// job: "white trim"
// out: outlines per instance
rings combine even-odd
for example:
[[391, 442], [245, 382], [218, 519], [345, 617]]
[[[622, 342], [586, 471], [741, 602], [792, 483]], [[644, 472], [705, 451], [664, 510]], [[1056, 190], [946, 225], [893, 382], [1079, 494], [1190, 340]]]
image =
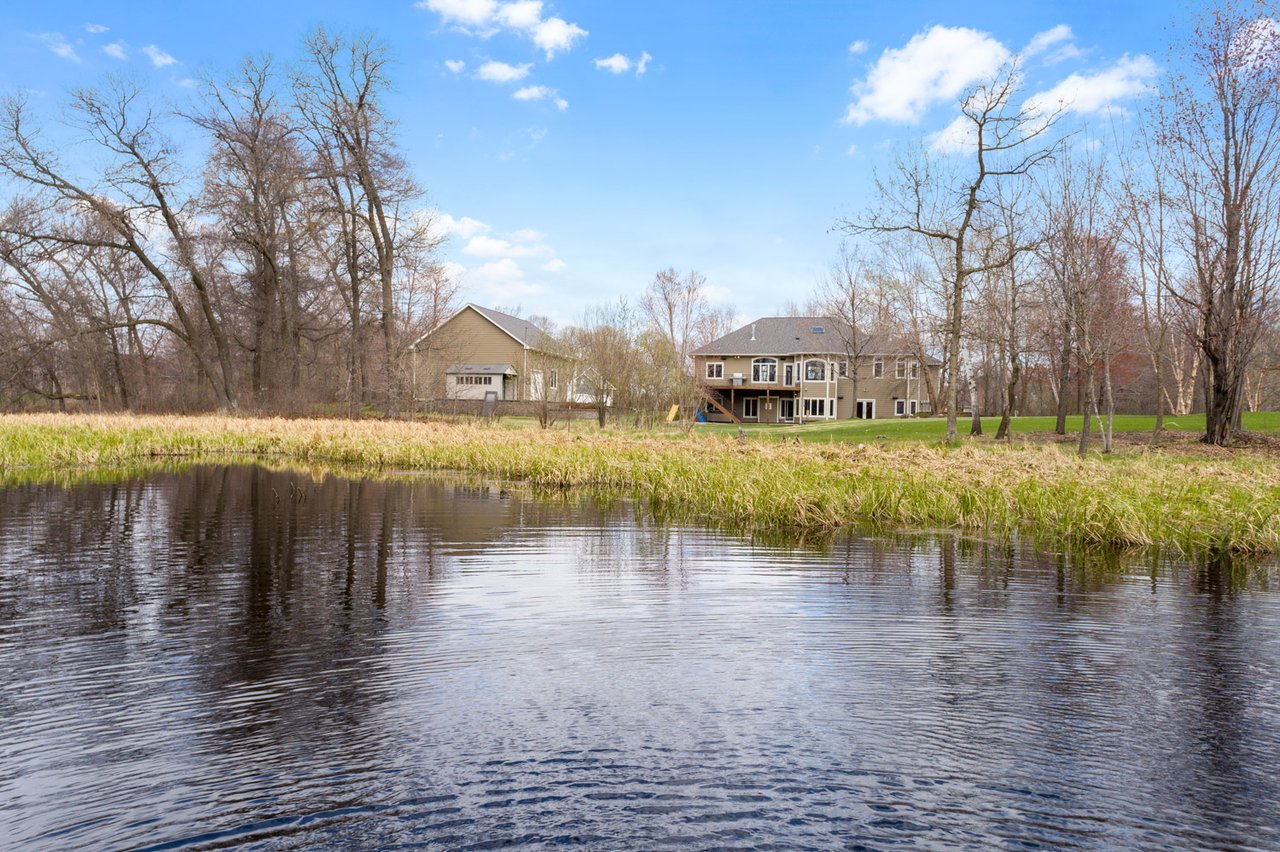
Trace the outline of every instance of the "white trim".
[[[875, 419], [876, 400], [872, 398], [864, 398], [862, 399], [855, 399], [854, 414], [854, 419]], [[858, 418], [857, 413], [859, 403], [864, 406], [864, 413], [870, 411], [870, 417]]]
[[[725, 365], [723, 361], [707, 361], [705, 364], [704, 377], [709, 380], [724, 380], [724, 367]], [[719, 375], [711, 376], [711, 367], [719, 367]]]
[[[756, 396], [752, 397], [743, 397], [743, 419], [759, 420], [759, 405], [760, 397]], [[747, 409], [748, 403], [754, 403], [755, 414], [748, 414]]]
[[905, 417], [907, 412], [907, 400], [902, 398], [894, 399], [894, 417]]

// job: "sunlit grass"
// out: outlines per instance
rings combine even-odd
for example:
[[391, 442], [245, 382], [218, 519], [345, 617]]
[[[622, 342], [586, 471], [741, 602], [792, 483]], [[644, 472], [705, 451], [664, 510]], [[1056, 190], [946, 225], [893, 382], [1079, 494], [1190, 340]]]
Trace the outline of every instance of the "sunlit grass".
[[731, 435], [700, 433], [685, 441], [668, 432], [515, 429], [477, 424], [185, 417], [31, 415], [0, 417], [0, 478], [53, 478], [93, 468], [129, 468], [168, 460], [230, 458], [380, 471], [456, 470], [548, 488], [583, 488], [635, 496], [672, 516], [746, 530], [822, 531], [864, 521], [892, 528], [950, 528], [992, 538], [1021, 532], [1049, 544], [1160, 547], [1189, 552], [1212, 549], [1252, 552], [1280, 551], [1280, 460], [1249, 454], [1192, 460], [1153, 452], [1079, 458], [1055, 445], [939, 447], [923, 443], [823, 443], [739, 442]]
[[[798, 438], [803, 441], [888, 442], [939, 442], [945, 439], [946, 424], [944, 418], [903, 418], [899, 419], [823, 421], [797, 425], [765, 425], [745, 424], [741, 427], [752, 437], [773, 439]], [[1045, 435], [1054, 431], [1057, 419], [1053, 416], [1013, 417], [1012, 428], [1014, 438]], [[1245, 429], [1266, 434], [1280, 435], [1280, 412], [1255, 412], [1242, 415]], [[1113, 428], [1118, 435], [1153, 432], [1155, 420], [1153, 415], [1116, 415]], [[1204, 432], [1204, 415], [1168, 416], [1164, 417], [1164, 428], [1171, 432], [1192, 434]], [[699, 428], [709, 432], [735, 435], [740, 427], [735, 424], [708, 424]], [[993, 438], [999, 425], [1000, 417], [983, 417], [984, 438]], [[1078, 436], [1081, 427], [1081, 416], [1075, 415], [1067, 418], [1068, 437]], [[970, 429], [970, 421], [964, 418], [959, 425], [960, 436], [967, 441]], [[1096, 420], [1091, 431], [1094, 441], [1099, 440]]]

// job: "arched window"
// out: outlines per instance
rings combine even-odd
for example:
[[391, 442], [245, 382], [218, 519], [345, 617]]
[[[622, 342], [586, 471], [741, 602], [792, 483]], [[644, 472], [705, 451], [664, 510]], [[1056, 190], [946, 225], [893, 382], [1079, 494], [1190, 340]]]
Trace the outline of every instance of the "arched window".
[[772, 358], [757, 358], [753, 360], [752, 379], [753, 383], [776, 383], [777, 379], [777, 360]]
[[825, 381], [826, 377], [826, 362], [819, 360], [810, 360], [805, 362], [805, 381]]

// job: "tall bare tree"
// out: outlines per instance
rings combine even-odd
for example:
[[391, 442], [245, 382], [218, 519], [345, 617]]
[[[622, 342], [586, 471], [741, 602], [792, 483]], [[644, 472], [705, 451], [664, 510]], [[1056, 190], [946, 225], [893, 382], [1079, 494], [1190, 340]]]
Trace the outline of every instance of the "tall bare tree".
[[1247, 372], [1253, 351], [1274, 303], [1280, 267], [1280, 31], [1276, 4], [1262, 0], [1223, 0], [1202, 10], [1187, 41], [1180, 46], [1158, 118], [1161, 143], [1167, 147], [1179, 214], [1179, 235], [1194, 275], [1174, 293], [1197, 312], [1197, 341], [1205, 359], [1206, 443], [1228, 445], [1239, 428]]
[[996, 221], [989, 215], [995, 202], [994, 186], [1002, 181], [1022, 179], [1052, 156], [1058, 144], [1049, 138], [1063, 107], [1022, 102], [1022, 82], [1016, 60], [986, 82], [969, 91], [961, 102], [965, 166], [953, 166], [951, 161], [923, 149], [899, 162], [891, 179], [876, 181], [884, 207], [870, 211], [862, 219], [841, 219], [839, 226], [854, 235], [909, 232], [937, 243], [945, 258], [947, 365], [947, 441], [956, 441], [961, 342], [965, 299], [971, 277], [1007, 265], [1024, 246], [1011, 246], [1011, 253], [999, 257], [983, 256], [974, 251], [975, 235]]

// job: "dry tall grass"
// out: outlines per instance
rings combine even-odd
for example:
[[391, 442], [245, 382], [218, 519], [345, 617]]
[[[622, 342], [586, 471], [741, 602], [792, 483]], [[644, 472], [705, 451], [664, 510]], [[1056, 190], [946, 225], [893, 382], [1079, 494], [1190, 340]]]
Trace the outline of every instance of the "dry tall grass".
[[996, 537], [1020, 532], [1054, 544], [1162, 547], [1189, 553], [1217, 548], [1240, 552], [1280, 552], [1280, 462], [1271, 459], [1181, 460], [1161, 455], [1078, 458], [1053, 446], [973, 449], [946, 449], [906, 445], [889, 449], [849, 445], [787, 445], [704, 436], [683, 440], [624, 433], [561, 433], [467, 425], [361, 421], [184, 417], [31, 415], [0, 417], [0, 469], [122, 466], [159, 458], [258, 458], [392, 470], [460, 470], [552, 488], [593, 488], [629, 494], [682, 517], [749, 530], [819, 530], [856, 522], [915, 528], [954, 528]]

